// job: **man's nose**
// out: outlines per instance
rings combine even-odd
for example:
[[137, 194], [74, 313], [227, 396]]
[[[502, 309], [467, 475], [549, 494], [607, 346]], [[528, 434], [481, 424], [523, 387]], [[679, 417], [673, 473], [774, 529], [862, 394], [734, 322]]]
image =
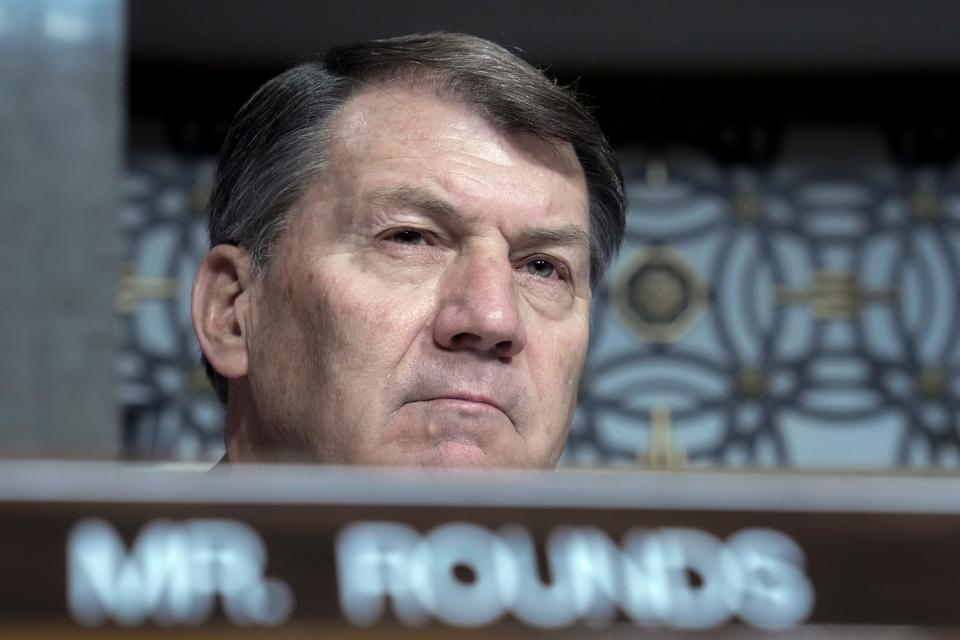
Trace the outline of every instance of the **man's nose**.
[[434, 330], [435, 341], [442, 347], [453, 350], [470, 350], [493, 355], [499, 358], [510, 358], [521, 352], [526, 344], [525, 327], [520, 316], [513, 267], [506, 259], [498, 259], [493, 256], [473, 256], [461, 255], [447, 270], [440, 284]]

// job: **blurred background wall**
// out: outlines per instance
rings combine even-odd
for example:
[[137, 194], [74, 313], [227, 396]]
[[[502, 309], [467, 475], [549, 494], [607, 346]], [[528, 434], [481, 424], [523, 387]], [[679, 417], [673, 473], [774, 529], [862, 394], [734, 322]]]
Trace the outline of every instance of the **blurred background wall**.
[[125, 46], [123, 6], [113, 0], [1, 0], [0, 5], [0, 297], [0, 453], [18, 456], [111, 456], [120, 450], [116, 426], [113, 288], [118, 260], [118, 188], [122, 172], [124, 116], [122, 85]]
[[[124, 458], [210, 460], [221, 453], [219, 408], [198, 366], [198, 353], [189, 324], [188, 294], [194, 268], [205, 250], [203, 208], [210, 186], [213, 158], [234, 113], [258, 85], [282, 69], [333, 44], [435, 29], [465, 30], [517, 49], [528, 59], [586, 95], [622, 157], [631, 199], [627, 244], [596, 299], [591, 350], [565, 463], [828, 468], [956, 468], [960, 463], [960, 320], [957, 316], [960, 275], [960, 99], [960, 10], [953, 2], [822, 2], [730, 1], [393, 3], [385, 0], [347, 3], [187, 1], [44, 2], [30, 6], [110, 7], [112, 17], [127, 15], [100, 72], [123, 86], [124, 113], [94, 77], [68, 76], [99, 99], [112, 136], [123, 135], [123, 162], [59, 154], [48, 132], [61, 144], [94, 131], [74, 105], [46, 123], [33, 120], [41, 88], [65, 83], [0, 61], [1, 186], [32, 192], [38, 212], [0, 197], [7, 239], [18, 262], [7, 274], [22, 301], [5, 310], [3, 449], [14, 443], [31, 455], [71, 448], [62, 433], [91, 430], [90, 448]], [[83, 305], [114, 329], [112, 346], [96, 353], [115, 368], [78, 373], [70, 349], [43, 347], [43, 336], [59, 336], [56, 272], [83, 279]], [[49, 146], [51, 157], [74, 166], [122, 167], [115, 182], [104, 176], [84, 178], [85, 194], [114, 189], [116, 207], [61, 204], [50, 190], [70, 187], [54, 173], [58, 164], [13, 152], [38, 140]], [[112, 277], [99, 253], [72, 264], [93, 246], [115, 248]], [[63, 221], [56, 238], [37, 235], [40, 225]], [[107, 414], [83, 414], [76, 393]], [[0, 28], [0, 46], [27, 48]], [[0, 0], [0, 17], [26, 2]], [[57, 42], [44, 40], [38, 55], [55, 55]], [[48, 378], [64, 381], [58, 395], [50, 395]], [[26, 185], [44, 175], [44, 189]]]

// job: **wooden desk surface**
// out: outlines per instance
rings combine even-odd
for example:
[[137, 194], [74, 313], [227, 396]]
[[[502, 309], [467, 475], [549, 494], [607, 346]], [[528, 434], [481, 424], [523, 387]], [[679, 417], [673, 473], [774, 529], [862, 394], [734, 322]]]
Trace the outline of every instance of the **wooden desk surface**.
[[[645, 637], [677, 637], [684, 632], [683, 600], [731, 608], [710, 637], [833, 637], [838, 628], [844, 637], [882, 627], [885, 637], [949, 637], [950, 628], [960, 628], [960, 478], [947, 476], [789, 475], [726, 473], [563, 472], [557, 473], [456, 473], [297, 467], [241, 469], [234, 473], [191, 474], [132, 470], [115, 465], [0, 462], [0, 637], [109, 637], [134, 633], [142, 637], [326, 637], [481, 637], [576, 636], [603, 628], [608, 637], [637, 634], [637, 592], [625, 576], [652, 576], [651, 548], [678, 568], [693, 567], [683, 582], [645, 583], [641, 587], [674, 585], [643, 622]], [[503, 575], [488, 583], [475, 540], [490, 540], [495, 551], [517, 534], [535, 542], [539, 573], [523, 584], [550, 584], [559, 549], [586, 549], [598, 539], [607, 554], [577, 560], [587, 573], [570, 583], [610, 616], [585, 608], [557, 630], [520, 620], [516, 601], [491, 614], [489, 623], [470, 630], [458, 627], [456, 611], [443, 609], [448, 594], [408, 595], [424, 617], [420, 627], [409, 627], [397, 610], [398, 591], [384, 596], [380, 613], [364, 628], [348, 613], [345, 566], [352, 566], [345, 536], [359, 530], [360, 541], [385, 532], [409, 538], [400, 560], [383, 554], [384, 572], [400, 563], [411, 573], [430, 570], [448, 552], [472, 567], [465, 578], [438, 574], [440, 583], [470, 599], [495, 582], [503, 599]], [[800, 549], [798, 572], [812, 589], [813, 605], [793, 630], [755, 631], [744, 604], [747, 590], [727, 569], [733, 550], [762, 559], [763, 538], [753, 556], [737, 532], [767, 530]], [[227, 601], [241, 602], [224, 576], [234, 576], [246, 552], [256, 557], [263, 584], [273, 581], [291, 593], [289, 611], [274, 620]], [[618, 576], [608, 584], [592, 563], [611, 556]], [[425, 555], [425, 543], [444, 537], [447, 550]], [[710, 573], [716, 565], [729, 582], [718, 587]], [[203, 587], [197, 570], [221, 582]], [[138, 613], [124, 608], [131, 597], [142, 606]], [[583, 626], [590, 615], [600, 615], [601, 620]], [[201, 600], [214, 594], [208, 612]], [[201, 613], [186, 615], [193, 601]], [[644, 539], [644, 552], [629, 542]], [[376, 543], [394, 545], [394, 537]]]

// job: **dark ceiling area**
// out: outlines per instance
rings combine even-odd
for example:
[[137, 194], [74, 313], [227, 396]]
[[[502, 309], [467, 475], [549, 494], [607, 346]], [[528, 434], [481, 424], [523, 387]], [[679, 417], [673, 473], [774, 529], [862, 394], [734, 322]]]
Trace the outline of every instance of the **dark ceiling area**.
[[128, 146], [134, 149], [165, 147], [184, 153], [206, 154], [215, 151], [235, 110], [258, 85], [283, 68], [335, 44], [440, 29], [464, 31], [487, 37], [514, 49], [564, 83], [575, 84], [595, 110], [616, 145], [690, 143], [705, 147], [721, 160], [760, 162], [776, 153], [779, 131], [796, 122], [844, 126], [869, 125], [890, 133], [893, 151], [906, 162], [941, 161], [954, 155], [960, 143], [954, 122], [960, 110], [956, 87], [960, 81], [960, 3], [937, 0], [918, 2], [891, 1], [661, 0], [630, 2], [391, 2], [384, 0], [338, 3], [280, 0], [265, 2], [161, 0], [132, 0], [128, 9], [128, 88], [131, 123]]
[[894, 67], [960, 64], [960, 40], [957, 36], [960, 7], [954, 0], [805, 0], [693, 0], [577, 1], [563, 0], [529, 2], [496, 0], [475, 2], [363, 0], [348, 2], [321, 2], [314, 0], [203, 0], [132, 0], [129, 9], [130, 53], [134, 59], [169, 59], [284, 63], [344, 42], [438, 29], [466, 31], [526, 50], [535, 61], [567, 68], [599, 69], [762, 67]]

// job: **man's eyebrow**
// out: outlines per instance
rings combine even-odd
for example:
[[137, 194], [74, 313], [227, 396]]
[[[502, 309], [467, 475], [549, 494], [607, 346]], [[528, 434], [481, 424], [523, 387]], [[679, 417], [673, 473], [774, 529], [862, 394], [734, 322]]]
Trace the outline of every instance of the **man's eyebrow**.
[[[449, 218], [463, 218], [464, 214], [450, 203], [421, 188], [408, 185], [402, 185], [368, 192], [363, 198], [366, 203], [377, 205], [401, 205]], [[556, 227], [531, 228], [522, 230], [518, 235], [517, 244], [525, 247], [538, 246], [570, 246], [590, 253], [592, 244], [589, 234], [582, 226], [570, 223]]]
[[462, 217], [462, 213], [451, 204], [439, 198], [427, 191], [413, 186], [404, 185], [396, 187], [377, 190], [365, 194], [363, 199], [369, 204], [390, 205], [400, 205], [439, 215], [443, 217], [455, 218]]
[[590, 234], [581, 226], [576, 224], [567, 224], [558, 227], [544, 228], [533, 228], [524, 230], [519, 234], [518, 243], [523, 246], [539, 246], [543, 245], [554, 246], [570, 246], [581, 249], [589, 254], [591, 246]]

